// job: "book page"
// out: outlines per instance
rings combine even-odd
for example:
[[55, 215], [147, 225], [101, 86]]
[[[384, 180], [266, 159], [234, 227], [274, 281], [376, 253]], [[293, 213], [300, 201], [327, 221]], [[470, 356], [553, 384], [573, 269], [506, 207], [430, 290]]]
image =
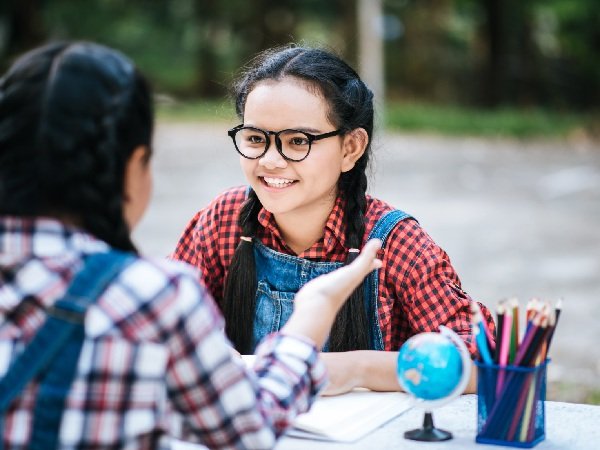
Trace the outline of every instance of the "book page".
[[[287, 432], [287, 436], [346, 442], [355, 441], [411, 408], [416, 401], [406, 393], [398, 392], [377, 392], [362, 388], [358, 388], [348, 393], [335, 396], [319, 396], [308, 412], [300, 415], [296, 418], [292, 429]], [[255, 359], [255, 355], [242, 355], [242, 359], [249, 368], [253, 366]]]
[[344, 442], [351, 442], [359, 439], [380, 426], [411, 408], [414, 403], [413, 398], [406, 393], [396, 392], [376, 392], [365, 389], [355, 389], [348, 393], [337, 396], [327, 397], [319, 397], [308, 412], [298, 416], [294, 422], [294, 428], [288, 432], [288, 436], [307, 437]]

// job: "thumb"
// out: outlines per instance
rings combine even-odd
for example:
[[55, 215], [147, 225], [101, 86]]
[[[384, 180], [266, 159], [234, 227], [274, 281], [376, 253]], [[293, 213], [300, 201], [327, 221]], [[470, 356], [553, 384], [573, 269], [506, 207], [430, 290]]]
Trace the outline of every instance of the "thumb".
[[382, 263], [381, 260], [377, 259], [377, 254], [382, 245], [382, 241], [378, 239], [370, 239], [365, 245], [354, 261], [346, 267], [352, 272], [354, 276], [363, 278], [373, 270], [381, 267]]
[[316, 278], [307, 283], [297, 294], [295, 304], [298, 305], [298, 299], [313, 296], [320, 296], [330, 300], [334, 300], [336, 303], [345, 300], [372, 270], [379, 268], [382, 264], [380, 260], [376, 258], [377, 252], [381, 245], [381, 241], [377, 239], [373, 239], [368, 242], [353, 262], [348, 265]]

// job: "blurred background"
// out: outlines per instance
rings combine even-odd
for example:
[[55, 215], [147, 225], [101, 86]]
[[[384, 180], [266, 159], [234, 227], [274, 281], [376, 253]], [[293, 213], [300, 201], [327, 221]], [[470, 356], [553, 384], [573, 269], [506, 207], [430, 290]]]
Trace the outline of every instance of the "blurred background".
[[0, 69], [5, 70], [18, 54], [51, 39], [88, 39], [117, 48], [129, 55], [149, 78], [155, 88], [158, 117], [156, 140], [154, 203], [134, 236], [143, 252], [153, 256], [169, 255], [189, 218], [223, 189], [245, 182], [225, 130], [238, 123], [227, 95], [231, 80], [248, 59], [264, 48], [294, 42], [331, 48], [356, 67], [377, 96], [378, 126], [369, 192], [414, 215], [438, 243], [449, 253], [467, 292], [493, 309], [502, 298], [517, 296], [523, 305], [532, 297], [565, 301], [551, 354], [549, 399], [600, 404], [600, 246], [600, 10], [597, 0], [149, 0], [1, 0], [0, 5]]
[[[531, 117], [527, 122], [560, 113], [586, 122], [586, 112], [597, 109], [600, 102], [600, 14], [597, 0], [351, 0], [85, 0], [3, 0], [0, 5], [0, 66], [5, 68], [14, 56], [48, 39], [91, 39], [123, 50], [149, 75], [158, 91], [180, 101], [198, 99], [222, 99], [232, 76], [240, 66], [259, 50], [291, 41], [330, 46], [355, 65], [359, 64], [360, 36], [359, 23], [382, 38], [385, 57], [384, 77], [391, 121], [407, 127], [417, 127], [426, 104], [460, 107], [526, 109]], [[574, 124], [560, 122], [560, 126], [528, 131], [558, 133]], [[511, 133], [529, 133], [514, 124]]]

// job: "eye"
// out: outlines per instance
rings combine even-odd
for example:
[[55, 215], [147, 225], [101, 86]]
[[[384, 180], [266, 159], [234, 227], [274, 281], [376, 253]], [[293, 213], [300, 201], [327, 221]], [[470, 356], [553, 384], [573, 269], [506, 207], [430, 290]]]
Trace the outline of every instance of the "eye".
[[299, 134], [295, 134], [295, 135], [290, 136], [288, 141], [290, 145], [297, 146], [308, 146], [309, 144], [309, 139], [304, 135]]
[[250, 135], [252, 136], [248, 136], [247, 139], [250, 143], [260, 143], [264, 142], [264, 137], [263, 137], [260, 135]]
[[295, 145], [308, 145], [308, 139], [306, 138], [301, 138], [297, 137], [293, 139], [292, 142]]
[[244, 145], [263, 145], [265, 142], [264, 134], [252, 129], [244, 129], [239, 132], [240, 138]]

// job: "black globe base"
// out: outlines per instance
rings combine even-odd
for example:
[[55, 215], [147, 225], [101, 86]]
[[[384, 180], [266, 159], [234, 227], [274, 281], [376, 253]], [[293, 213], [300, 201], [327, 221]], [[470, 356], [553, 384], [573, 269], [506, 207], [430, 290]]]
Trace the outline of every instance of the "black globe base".
[[447, 431], [435, 428], [433, 421], [432, 412], [426, 412], [424, 416], [423, 424], [422, 428], [411, 430], [404, 433], [404, 438], [411, 440], [432, 442], [452, 439], [452, 433]]

